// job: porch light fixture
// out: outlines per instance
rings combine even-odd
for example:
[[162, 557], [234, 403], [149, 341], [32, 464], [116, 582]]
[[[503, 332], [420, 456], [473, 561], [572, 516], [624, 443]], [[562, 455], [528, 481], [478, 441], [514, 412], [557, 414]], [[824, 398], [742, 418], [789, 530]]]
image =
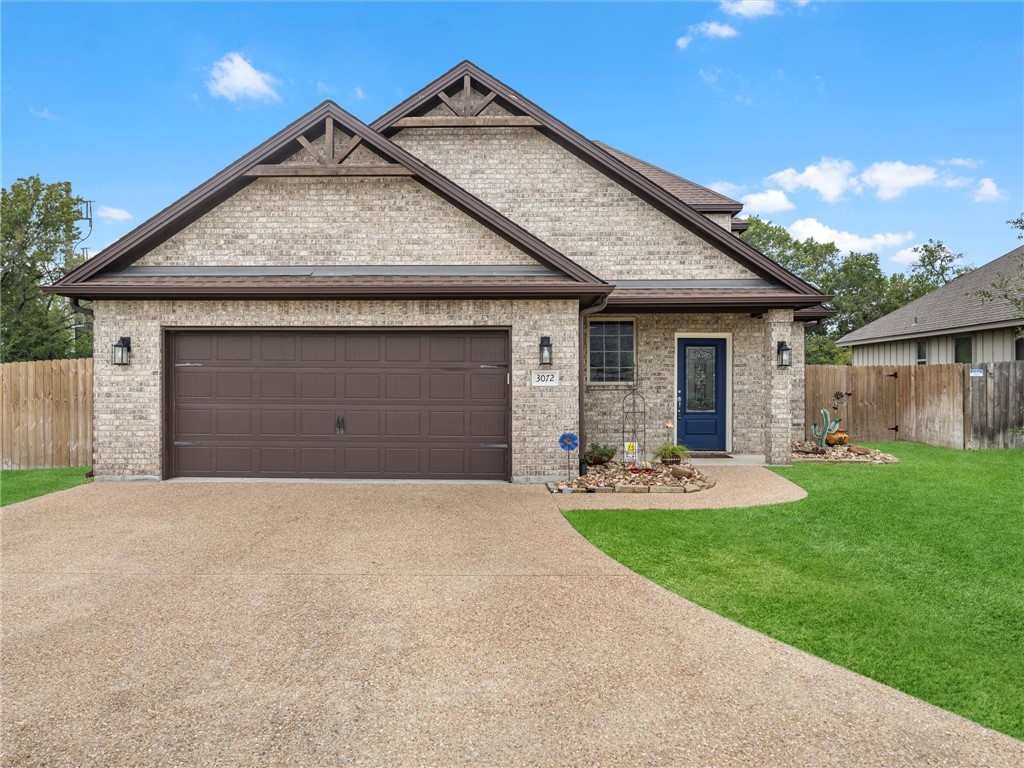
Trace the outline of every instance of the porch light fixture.
[[122, 336], [117, 342], [112, 345], [112, 365], [125, 366], [130, 365], [131, 341], [130, 337]]
[[785, 341], [777, 341], [777, 363], [779, 367], [791, 367], [791, 349]]
[[541, 366], [551, 366], [553, 363], [553, 352], [551, 340], [550, 336], [542, 336], [540, 339], [540, 343], [539, 347], [540, 351], [540, 356], [539, 361]]

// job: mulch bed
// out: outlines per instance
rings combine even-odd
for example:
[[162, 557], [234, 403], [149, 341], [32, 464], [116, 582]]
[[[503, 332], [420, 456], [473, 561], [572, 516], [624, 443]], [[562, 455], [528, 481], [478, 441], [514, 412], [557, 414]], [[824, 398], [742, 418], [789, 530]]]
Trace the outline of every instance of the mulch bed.
[[815, 441], [793, 442], [793, 449], [792, 458], [794, 462], [846, 462], [884, 464], [898, 463], [900, 459], [877, 450], [855, 445], [842, 445], [819, 447]]
[[668, 466], [657, 463], [647, 470], [633, 471], [631, 463], [611, 462], [605, 464], [588, 467], [587, 475], [575, 478], [572, 482], [562, 481], [548, 484], [552, 492], [565, 492], [569, 489], [573, 492], [623, 492], [676, 492], [691, 493], [714, 487], [716, 480], [688, 464]]

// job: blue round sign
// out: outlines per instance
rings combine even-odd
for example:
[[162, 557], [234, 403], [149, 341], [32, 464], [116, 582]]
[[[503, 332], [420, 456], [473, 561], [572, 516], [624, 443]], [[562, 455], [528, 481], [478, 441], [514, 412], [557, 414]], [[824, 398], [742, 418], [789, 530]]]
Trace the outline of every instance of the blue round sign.
[[576, 449], [579, 445], [579, 439], [577, 435], [571, 432], [565, 432], [559, 438], [559, 443], [563, 450], [570, 452]]

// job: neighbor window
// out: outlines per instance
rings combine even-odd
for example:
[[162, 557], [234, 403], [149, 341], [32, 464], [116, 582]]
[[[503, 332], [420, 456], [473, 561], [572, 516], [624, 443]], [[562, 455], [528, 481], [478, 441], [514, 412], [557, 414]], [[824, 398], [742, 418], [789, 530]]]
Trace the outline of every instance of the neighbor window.
[[955, 340], [955, 362], [969, 364], [973, 362], [973, 358], [972, 337], [957, 337]]
[[[1014, 359], [1017, 361], [1024, 361], [1024, 335], [1018, 335], [1015, 340], [1015, 354]], [[1022, 331], [1018, 330], [1018, 334]]]
[[917, 349], [917, 365], [927, 365], [927, 341], [918, 341], [916, 345]]
[[589, 371], [589, 381], [599, 383], [620, 383], [633, 381], [635, 360], [634, 325], [633, 320], [601, 321], [594, 320], [590, 322]]

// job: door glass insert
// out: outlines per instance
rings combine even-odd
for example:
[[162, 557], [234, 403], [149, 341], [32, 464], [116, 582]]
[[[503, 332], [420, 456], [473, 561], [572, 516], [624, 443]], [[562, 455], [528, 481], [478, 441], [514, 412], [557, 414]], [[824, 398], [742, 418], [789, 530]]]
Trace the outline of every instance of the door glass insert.
[[690, 412], [714, 412], [716, 408], [716, 381], [715, 376], [716, 348], [712, 346], [687, 346], [685, 354], [686, 400], [686, 410]]

